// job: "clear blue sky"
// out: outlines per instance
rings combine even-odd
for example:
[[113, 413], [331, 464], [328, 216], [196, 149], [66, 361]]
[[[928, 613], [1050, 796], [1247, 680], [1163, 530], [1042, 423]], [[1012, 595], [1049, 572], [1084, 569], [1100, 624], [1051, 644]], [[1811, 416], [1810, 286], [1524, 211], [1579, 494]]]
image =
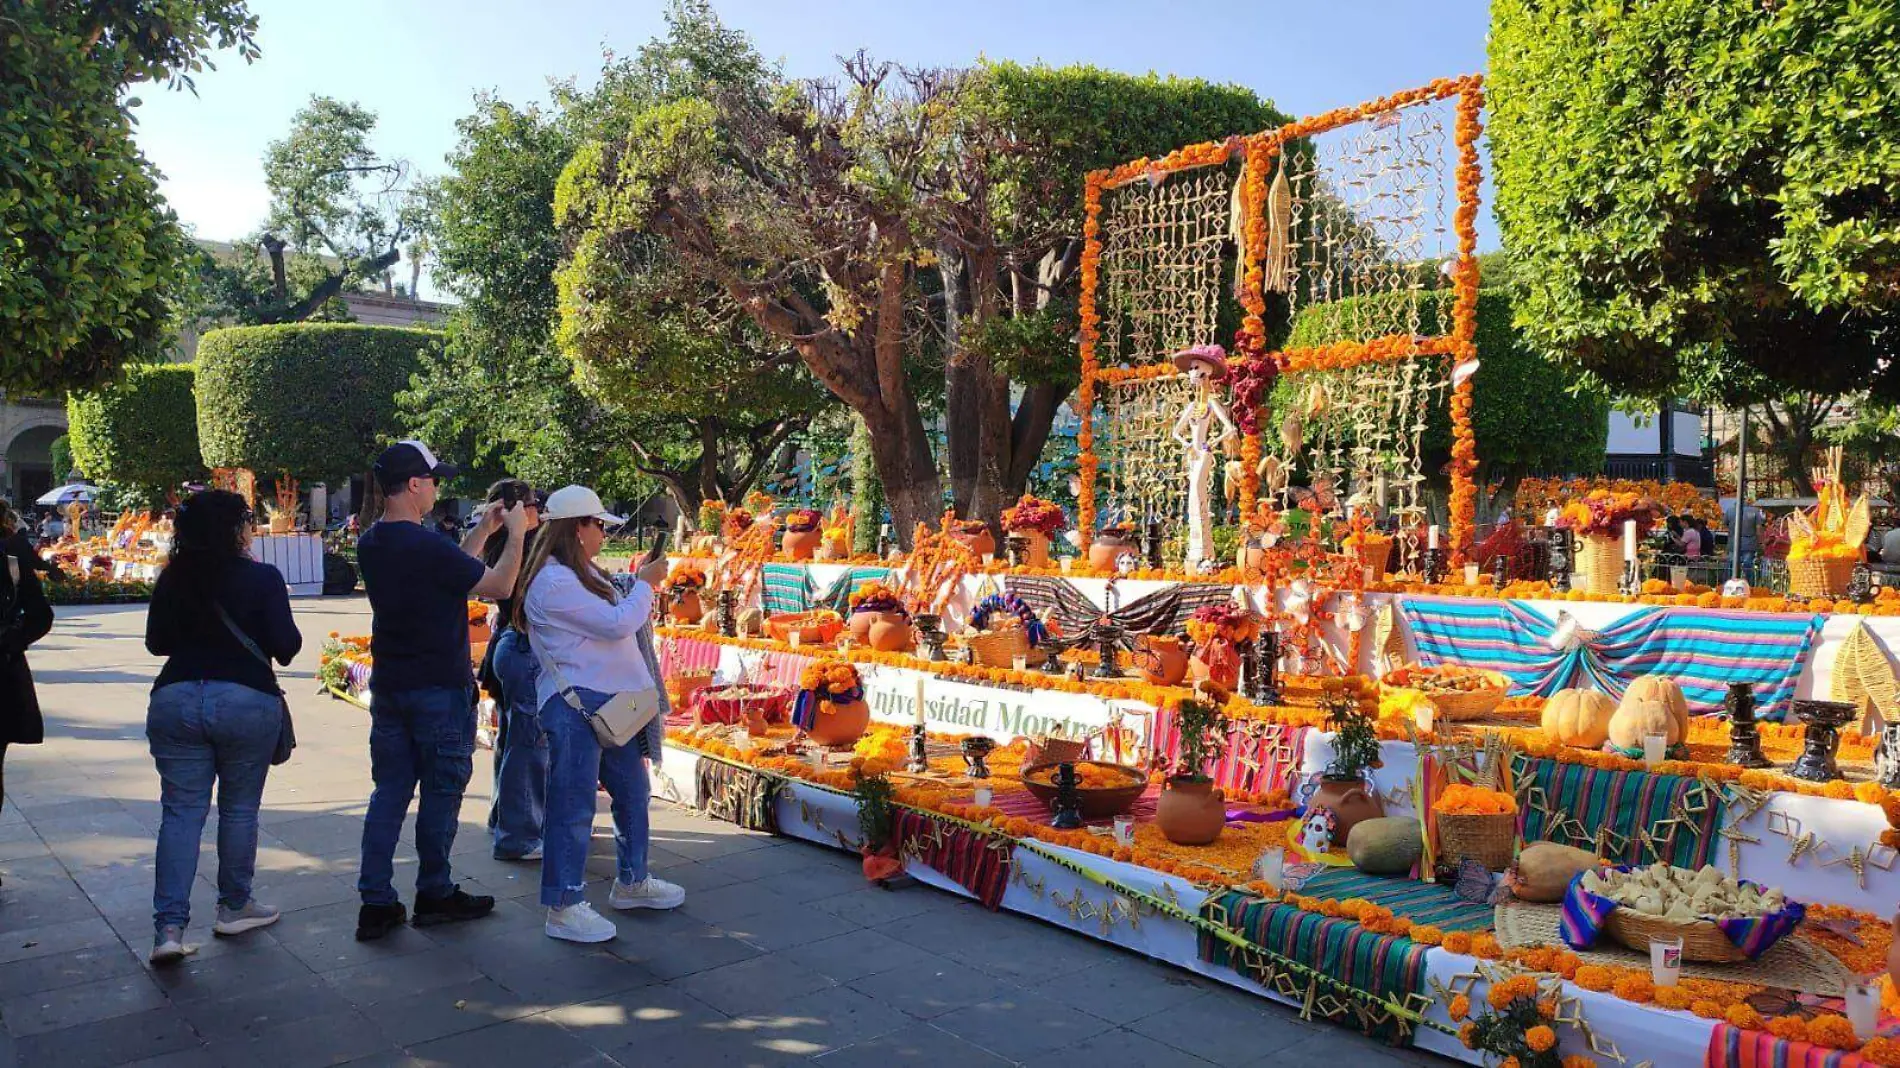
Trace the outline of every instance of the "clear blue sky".
[[[253, 231], [267, 207], [260, 160], [267, 142], [282, 135], [295, 111], [313, 94], [359, 102], [379, 114], [378, 149], [413, 161], [420, 173], [437, 173], [476, 92], [490, 90], [516, 103], [543, 99], [550, 78], [592, 82], [603, 47], [629, 52], [664, 29], [661, 0], [541, 0], [537, 3], [466, 0], [253, 0], [263, 57], [249, 67], [228, 55], [197, 79], [199, 94], [145, 92], [138, 142], [166, 177], [165, 193], [182, 219], [204, 238], [232, 239]], [[1123, 0], [928, 0], [714, 0], [725, 22], [748, 33], [764, 55], [780, 59], [793, 77], [833, 73], [836, 55], [860, 49], [910, 65], [961, 66], [980, 56], [1062, 64], [1081, 62], [1128, 72], [1156, 72], [1243, 84], [1297, 117], [1485, 67], [1486, 0], [1173, 0], [1140, 4]], [[1480, 244], [1496, 245], [1487, 209]]]

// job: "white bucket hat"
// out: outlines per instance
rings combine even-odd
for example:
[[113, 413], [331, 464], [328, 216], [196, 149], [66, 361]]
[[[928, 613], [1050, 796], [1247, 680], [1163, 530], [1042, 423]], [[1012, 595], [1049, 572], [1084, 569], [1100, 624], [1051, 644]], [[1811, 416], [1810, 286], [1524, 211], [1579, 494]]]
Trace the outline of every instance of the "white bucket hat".
[[569, 485], [550, 494], [540, 516], [543, 521], [566, 519], [597, 518], [612, 526], [618, 526], [626, 523], [626, 517], [608, 512], [595, 491], [583, 486]]

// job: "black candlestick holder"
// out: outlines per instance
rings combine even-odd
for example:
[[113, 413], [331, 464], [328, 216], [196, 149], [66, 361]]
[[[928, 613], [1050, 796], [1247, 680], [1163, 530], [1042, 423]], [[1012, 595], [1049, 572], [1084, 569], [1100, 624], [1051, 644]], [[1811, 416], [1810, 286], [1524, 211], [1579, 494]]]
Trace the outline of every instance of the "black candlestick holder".
[[1079, 784], [1073, 764], [1065, 762], [1057, 766], [1054, 777], [1056, 794], [1052, 804], [1050, 825], [1057, 829], [1080, 829], [1083, 825], [1080, 807]]
[[1851, 573], [1845, 596], [1855, 604], [1869, 604], [1875, 599], [1872, 583], [1872, 572], [1864, 562], [1855, 565]]
[[1573, 565], [1573, 548], [1568, 530], [1557, 529], [1552, 531], [1548, 578], [1554, 592], [1568, 592], [1571, 587], [1570, 578]]
[[1282, 696], [1278, 687], [1277, 678], [1280, 653], [1279, 634], [1265, 629], [1252, 644], [1257, 665], [1257, 686], [1250, 699], [1258, 705], [1279, 705], [1282, 701]]
[[1511, 560], [1506, 554], [1498, 554], [1492, 560], [1493, 584], [1495, 589], [1502, 590], [1510, 584]]
[[1163, 548], [1165, 527], [1163, 521], [1155, 520], [1145, 523], [1141, 537], [1141, 550], [1149, 568], [1159, 570], [1164, 567]]
[[913, 774], [923, 774], [929, 771], [927, 747], [927, 729], [924, 723], [915, 723], [912, 728], [909, 746], [909, 759], [906, 770]]
[[945, 658], [945, 646], [948, 638], [941, 628], [941, 619], [937, 614], [917, 614], [912, 620], [918, 640], [924, 649], [926, 660], [933, 662], [942, 662]]
[[1105, 622], [1099, 622], [1092, 628], [1093, 636], [1096, 642], [1099, 661], [1094, 670], [1095, 677], [1106, 679], [1119, 678], [1118, 654], [1125, 635], [1124, 628], [1117, 624]]
[[737, 593], [732, 590], [720, 590], [717, 596], [717, 624], [721, 635], [725, 637], [737, 637]]
[[1423, 551], [1422, 568], [1424, 581], [1429, 585], [1437, 585], [1443, 583], [1446, 572], [1446, 556], [1441, 548], [1428, 548]]
[[1725, 759], [1727, 763], [1745, 769], [1768, 768], [1772, 763], [1762, 752], [1754, 711], [1755, 701], [1751, 684], [1745, 682], [1729, 683], [1725, 706], [1730, 723], [1730, 747]]
[[1622, 576], [1619, 581], [1618, 588], [1619, 593], [1626, 596], [1633, 596], [1639, 593], [1641, 588], [1637, 561], [1631, 560], [1624, 563]]
[[1787, 772], [1790, 776], [1816, 782], [1827, 782], [1841, 777], [1836, 757], [1840, 741], [1839, 730], [1853, 719], [1857, 710], [1855, 705], [1847, 702], [1796, 700], [1792, 702], [1793, 715], [1806, 726], [1803, 752]]
[[964, 738], [960, 744], [961, 754], [966, 763], [966, 777], [974, 779], [985, 779], [990, 777], [990, 772], [985, 763], [987, 757], [996, 747], [995, 741], [987, 736], [976, 735]]

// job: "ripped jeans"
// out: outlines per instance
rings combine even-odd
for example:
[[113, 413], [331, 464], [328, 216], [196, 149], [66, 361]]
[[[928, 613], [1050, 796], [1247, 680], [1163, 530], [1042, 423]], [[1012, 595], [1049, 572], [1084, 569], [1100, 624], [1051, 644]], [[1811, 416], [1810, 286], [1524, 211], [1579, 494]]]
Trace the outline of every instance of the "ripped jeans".
[[[604, 784], [610, 796], [615, 833], [618, 881], [629, 884], [646, 879], [649, 842], [648, 804], [650, 792], [649, 773], [638, 739], [620, 748], [603, 750], [584, 717], [558, 694], [542, 706], [540, 720], [549, 742], [549, 767], [540, 899], [545, 907], [566, 907], [582, 901], [599, 788]], [[590, 711], [605, 705], [611, 695], [576, 687], [573, 692]]]

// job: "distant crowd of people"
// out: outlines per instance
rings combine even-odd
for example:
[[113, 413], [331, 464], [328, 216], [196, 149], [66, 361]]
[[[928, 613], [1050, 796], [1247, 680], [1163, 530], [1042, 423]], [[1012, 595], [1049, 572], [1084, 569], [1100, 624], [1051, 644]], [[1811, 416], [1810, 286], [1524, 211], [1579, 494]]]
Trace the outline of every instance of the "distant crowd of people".
[[[450, 861], [476, 746], [478, 692], [466, 608], [470, 597], [498, 601], [501, 625], [478, 674], [502, 710], [490, 828], [496, 858], [539, 864], [547, 936], [584, 943], [612, 939], [618, 929], [585, 898], [586, 866], [599, 788], [611, 795], [618, 865], [604, 903], [618, 910], [674, 908], [685, 901], [682, 888], [652, 876], [648, 866], [650, 770], [660, 760], [665, 702], [650, 628], [665, 559], [643, 561], [633, 574], [610, 577], [595, 560], [609, 526], [622, 523], [588, 487], [570, 486], [544, 496], [517, 479], [495, 484], [477, 521], [457, 540], [433, 522], [439, 485], [461, 473], [415, 440], [384, 449], [373, 469], [383, 513], [358, 540], [357, 557], [372, 609], [369, 756], [372, 785], [362, 829], [357, 940], [379, 940], [406, 923], [422, 926], [470, 921], [491, 913], [496, 901], [458, 886]], [[290, 664], [304, 646], [280, 572], [248, 555], [256, 519], [241, 495], [210, 488], [191, 494], [176, 510], [171, 554], [155, 585], [146, 625], [146, 648], [164, 660], [150, 694], [146, 734], [161, 782], [162, 815], [156, 846], [151, 965], [173, 965], [196, 950], [186, 939], [203, 829], [215, 790], [218, 813], [216, 935], [235, 936], [278, 922], [281, 912], [253, 895], [260, 806], [270, 769], [292, 759], [296, 735], [276, 669]], [[37, 554], [15, 542], [18, 518], [0, 510], [7, 565], [0, 576], [0, 768], [8, 745], [43, 740], [25, 649], [51, 628], [52, 614], [34, 574]], [[412, 803], [419, 865], [410, 907], [395, 885], [395, 853]], [[646, 712], [637, 732], [624, 740], [598, 729], [630, 708]]]

